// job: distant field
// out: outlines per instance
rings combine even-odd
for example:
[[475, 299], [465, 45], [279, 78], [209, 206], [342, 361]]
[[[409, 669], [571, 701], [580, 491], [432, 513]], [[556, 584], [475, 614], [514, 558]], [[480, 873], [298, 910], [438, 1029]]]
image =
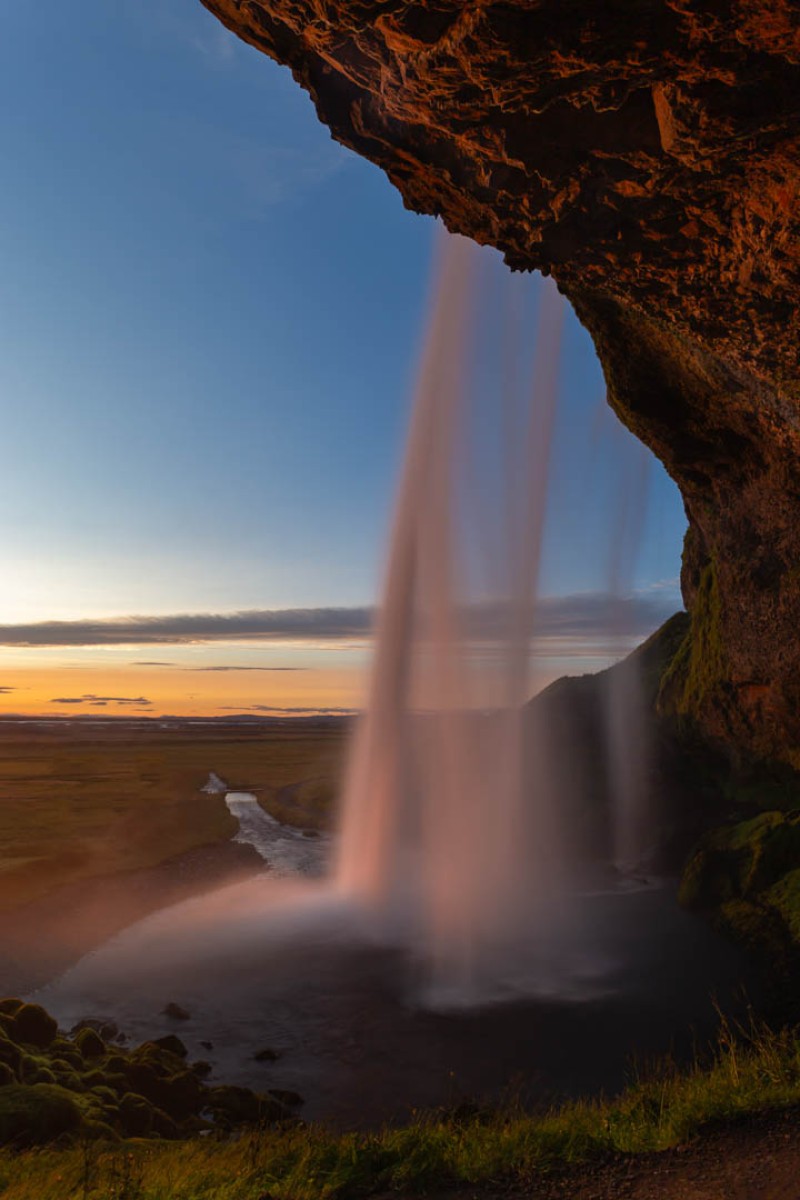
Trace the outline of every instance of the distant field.
[[58, 885], [86, 878], [149, 867], [197, 847], [229, 839], [237, 828], [221, 797], [200, 792], [212, 770], [233, 788], [255, 792], [264, 807], [278, 817], [309, 828], [324, 828], [330, 821], [346, 738], [343, 725], [307, 722], [273, 727], [183, 724], [167, 729], [126, 722], [100, 726], [77, 722], [34, 725], [0, 722], [0, 913], [39, 897]]

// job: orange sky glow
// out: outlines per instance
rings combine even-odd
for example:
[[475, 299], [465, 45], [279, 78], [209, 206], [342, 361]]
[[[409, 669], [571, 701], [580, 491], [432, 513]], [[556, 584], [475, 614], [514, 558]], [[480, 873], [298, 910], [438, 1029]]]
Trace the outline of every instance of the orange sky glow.
[[108, 666], [42, 663], [36, 665], [4, 667], [0, 681], [0, 715], [51, 716], [141, 717], [169, 715], [207, 717], [229, 716], [239, 712], [255, 715], [282, 715], [310, 715], [298, 710], [355, 709], [362, 703], [364, 672], [358, 665], [337, 665], [288, 670], [228, 669], [221, 671], [200, 667], [113, 665]]

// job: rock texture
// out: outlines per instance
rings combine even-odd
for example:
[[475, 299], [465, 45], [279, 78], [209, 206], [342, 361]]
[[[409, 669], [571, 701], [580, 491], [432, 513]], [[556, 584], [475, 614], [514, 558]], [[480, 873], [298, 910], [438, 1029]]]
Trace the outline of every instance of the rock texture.
[[449, 228], [502, 249], [512, 267], [552, 272], [595, 339], [615, 410], [664, 462], [682, 491], [690, 523], [681, 582], [693, 625], [662, 695], [661, 705], [727, 745], [800, 766], [800, 384], [798, 380], [800, 265], [800, 7], [794, 0], [338, 0], [202, 0], [236, 34], [291, 68], [335, 137], [383, 167], [413, 210], [441, 215]]

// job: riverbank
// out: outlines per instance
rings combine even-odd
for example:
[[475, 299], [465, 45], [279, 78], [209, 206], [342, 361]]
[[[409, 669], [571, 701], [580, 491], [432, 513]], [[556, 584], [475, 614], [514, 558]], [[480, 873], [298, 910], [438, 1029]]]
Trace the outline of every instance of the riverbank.
[[306, 721], [259, 723], [124, 720], [90, 721], [5, 720], [0, 723], [0, 990], [29, 993], [120, 930], [159, 909], [250, 876], [265, 865], [254, 848], [238, 842], [239, 824], [226, 803], [224, 792], [205, 789], [210, 771], [262, 800], [318, 771], [335, 775], [347, 737], [344, 723]]
[[213, 889], [247, 879], [264, 870], [264, 861], [252, 846], [228, 840], [195, 848], [148, 868], [85, 879], [56, 888], [28, 904], [15, 908], [12, 919], [6, 918], [0, 927], [0, 961], [3, 965], [0, 986], [4, 993], [23, 994], [35, 991], [119, 931], [154, 912]]

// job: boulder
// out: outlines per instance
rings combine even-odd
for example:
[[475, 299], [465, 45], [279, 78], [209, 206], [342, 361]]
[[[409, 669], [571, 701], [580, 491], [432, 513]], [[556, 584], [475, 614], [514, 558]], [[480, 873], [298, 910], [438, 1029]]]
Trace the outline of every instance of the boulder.
[[162, 1011], [164, 1015], [174, 1020], [187, 1021], [191, 1019], [191, 1014], [184, 1007], [173, 1001], [167, 1003]]
[[73, 1095], [57, 1085], [45, 1084], [26, 1085], [12, 1083], [0, 1089], [0, 1144], [18, 1148], [50, 1142], [62, 1135], [76, 1132], [82, 1125], [82, 1111]]
[[87, 1060], [101, 1059], [106, 1053], [106, 1046], [101, 1036], [92, 1027], [84, 1027], [75, 1038], [75, 1044], [82, 1057]]
[[170, 1034], [153, 1040], [153, 1044], [158, 1047], [182, 1059], [187, 1057], [188, 1051], [184, 1043], [175, 1034]]
[[13, 1036], [16, 1041], [42, 1048], [49, 1047], [57, 1035], [58, 1029], [57, 1022], [39, 1004], [23, 1004], [15, 1011], [13, 1018]]

